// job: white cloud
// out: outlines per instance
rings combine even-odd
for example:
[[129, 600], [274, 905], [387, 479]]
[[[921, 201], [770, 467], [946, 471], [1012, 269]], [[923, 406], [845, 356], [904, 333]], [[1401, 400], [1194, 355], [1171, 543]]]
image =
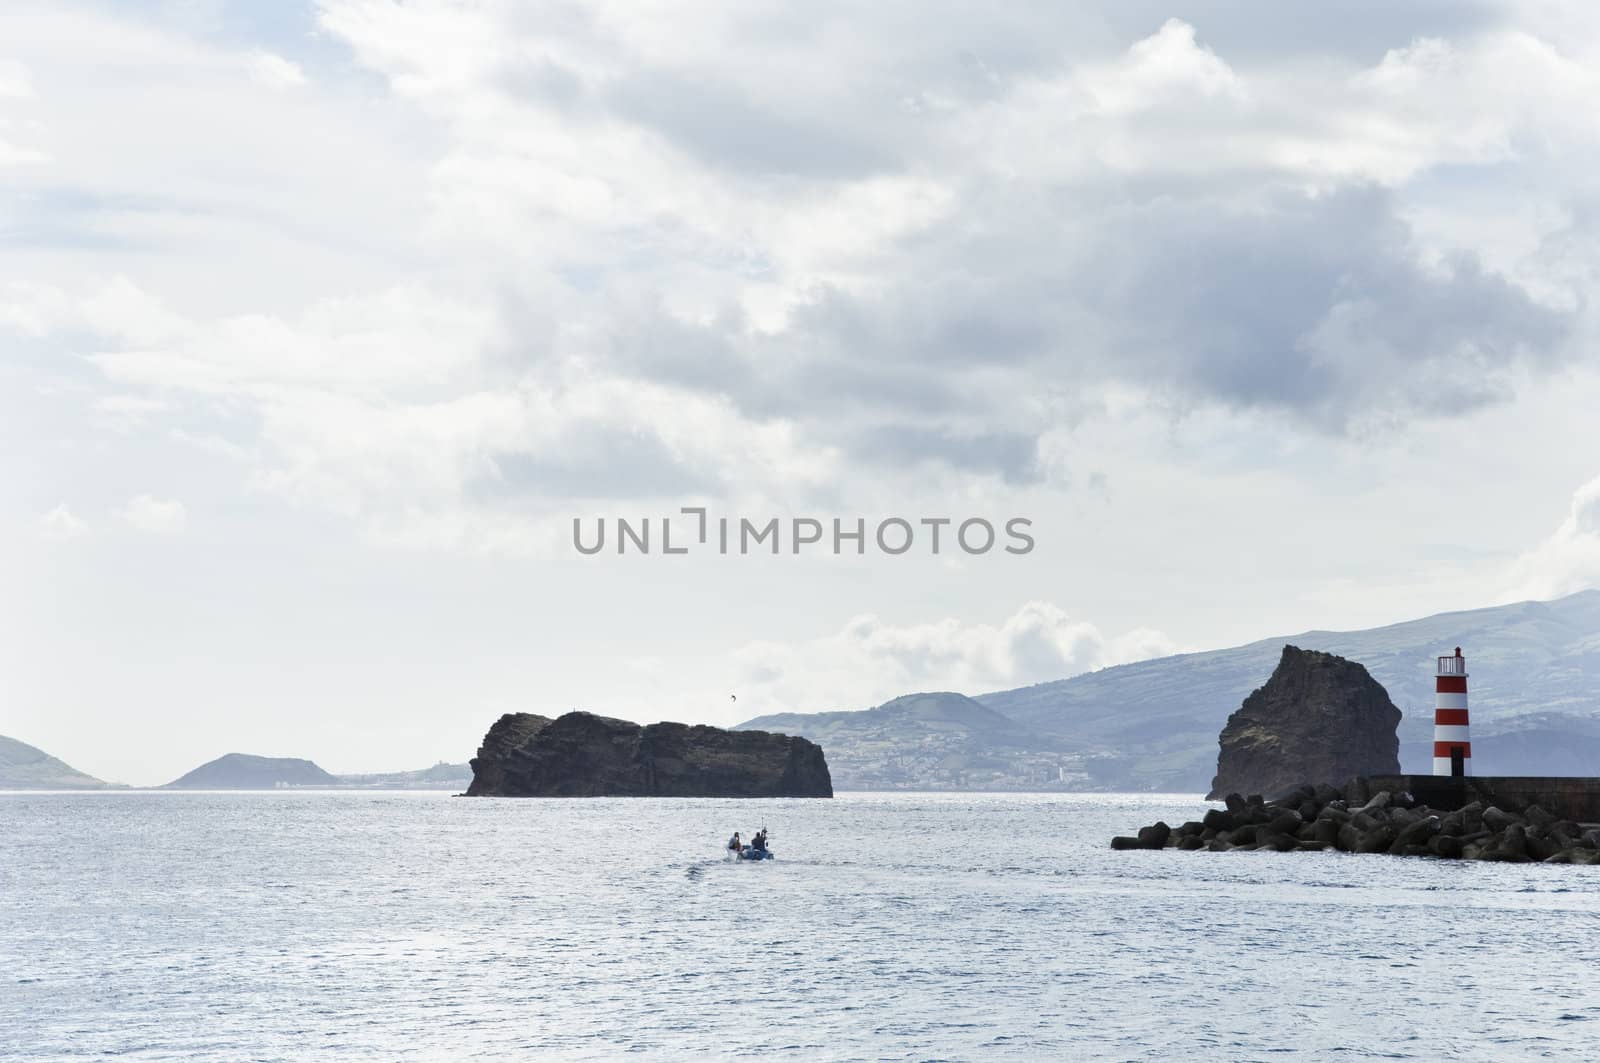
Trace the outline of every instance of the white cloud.
[[[16, 142], [12, 140], [10, 130], [19, 123], [4, 112], [0, 112], [0, 168], [32, 166], [49, 162], [51, 157], [45, 151]], [[29, 70], [22, 63], [0, 59], [0, 101], [30, 101], [35, 95]], [[31, 127], [34, 123], [28, 121], [27, 126]]]
[[89, 533], [89, 525], [73, 514], [66, 504], [60, 504], [40, 518], [40, 527], [47, 537], [63, 541], [81, 538]]
[[[826, 447], [807, 447], [781, 418], [753, 423], [716, 394], [625, 378], [597, 369], [576, 351], [563, 359], [506, 360], [502, 321], [484, 309], [405, 286], [369, 298], [320, 301], [295, 320], [253, 313], [204, 322], [183, 319], [121, 277], [77, 304], [72, 320], [106, 337], [140, 344], [88, 355], [111, 383], [156, 394], [181, 393], [225, 411], [246, 402], [257, 414], [263, 453], [253, 483], [293, 501], [364, 519], [382, 539], [431, 546], [547, 551], [560, 540], [532, 519], [554, 510], [565, 523], [573, 499], [611, 499], [644, 493], [760, 497], [776, 482], [794, 488], [832, 483], [838, 458]], [[130, 417], [165, 408], [168, 402], [120, 392], [98, 406]]]
[[765, 713], [783, 711], [815, 712], [867, 707], [906, 692], [946, 689], [973, 695], [1063, 678], [1103, 667], [1180, 652], [1178, 645], [1158, 631], [1143, 627], [1109, 637], [1094, 624], [1074, 618], [1052, 603], [1028, 602], [998, 625], [963, 622], [954, 618], [912, 625], [892, 625], [871, 614], [856, 617], [834, 636], [786, 645], [757, 643], [736, 652], [741, 703]]
[[194, 331], [192, 325], [126, 276], [119, 275], [97, 286], [82, 298], [78, 306], [78, 323], [102, 336], [135, 346], [150, 347], [179, 341]]
[[1210, 49], [1197, 43], [1196, 27], [1177, 19], [1169, 19], [1156, 34], [1134, 43], [1120, 62], [1101, 71], [1089, 72], [1083, 83], [1097, 110], [1106, 114], [1127, 114], [1159, 106], [1191, 103], [1195, 98], [1226, 97], [1242, 102], [1247, 98], [1244, 83], [1235, 71]]
[[95, 407], [114, 420], [131, 423], [142, 422], [151, 415], [169, 409], [170, 404], [161, 400], [142, 396], [112, 394], [95, 400]]
[[42, 151], [25, 147], [0, 140], [0, 167], [11, 166], [24, 166], [44, 164], [50, 162], [50, 156]]
[[187, 509], [180, 501], [171, 499], [159, 499], [147, 494], [142, 494], [133, 498], [119, 511], [118, 516], [132, 528], [148, 534], [166, 536], [179, 534], [185, 530], [187, 523]]
[[27, 67], [18, 62], [7, 60], [0, 60], [0, 98], [27, 99], [34, 95], [31, 76]]
[[1573, 495], [1568, 516], [1545, 541], [1516, 560], [1509, 571], [1512, 597], [1542, 599], [1551, 598], [1585, 589], [1600, 587], [1600, 476], [1577, 488]]
[[73, 320], [74, 312], [70, 297], [59, 288], [28, 281], [0, 281], [0, 325], [32, 338], [44, 338]]
[[297, 64], [279, 55], [270, 52], [258, 51], [250, 57], [249, 67], [251, 75], [258, 82], [272, 89], [286, 89], [304, 86], [307, 82], [304, 72]]

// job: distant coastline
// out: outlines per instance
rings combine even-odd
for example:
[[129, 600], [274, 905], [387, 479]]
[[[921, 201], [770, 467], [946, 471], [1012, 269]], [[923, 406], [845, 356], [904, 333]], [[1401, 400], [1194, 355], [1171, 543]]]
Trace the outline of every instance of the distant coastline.
[[469, 764], [440, 762], [428, 768], [386, 773], [329, 773], [308, 759], [230, 753], [201, 765], [164, 785], [139, 787], [100, 780], [33, 746], [16, 739], [0, 736], [0, 792], [81, 792], [260, 791], [295, 789], [391, 791], [463, 791], [473, 777]]
[[[1432, 616], [1361, 631], [1310, 631], [1223, 649], [1149, 659], [1025, 687], [974, 696], [949, 691], [909, 694], [860, 711], [767, 714], [736, 725], [735, 730], [771, 730], [809, 739], [825, 748], [835, 790], [842, 793], [1206, 793], [1216, 766], [1217, 734], [1227, 719], [1272, 667], [1287, 641], [1362, 661], [1404, 714], [1399, 727], [1401, 769], [1425, 770], [1432, 747], [1432, 677], [1427, 665], [1437, 648], [1466, 643], [1493, 666], [1476, 679], [1473, 724], [1480, 748], [1477, 772], [1498, 775], [1591, 775], [1600, 761], [1600, 725], [1591, 708], [1600, 632], [1600, 591], [1588, 590], [1549, 601], [1531, 601]], [[266, 782], [239, 780], [213, 784], [224, 789], [294, 788], [313, 782], [322, 789], [467, 790], [473, 774], [464, 760], [410, 772], [335, 774], [304, 760], [319, 774], [309, 780], [290, 773]], [[20, 741], [0, 737], [0, 790], [101, 789], [116, 787]]]

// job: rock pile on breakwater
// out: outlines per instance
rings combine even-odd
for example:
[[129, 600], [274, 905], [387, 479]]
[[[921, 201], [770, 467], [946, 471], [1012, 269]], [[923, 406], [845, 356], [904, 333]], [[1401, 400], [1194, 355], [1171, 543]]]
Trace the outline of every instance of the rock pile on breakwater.
[[1112, 838], [1113, 849], [1137, 849], [1318, 851], [1322, 850], [1491, 861], [1600, 864], [1600, 826], [1561, 819], [1533, 804], [1514, 811], [1476, 800], [1454, 811], [1435, 810], [1416, 802], [1407, 791], [1371, 791], [1365, 779], [1356, 778], [1341, 789], [1325, 784], [1299, 786], [1271, 802], [1258, 795], [1227, 794], [1224, 808], [1208, 810], [1202, 818], [1174, 828], [1161, 821], [1138, 830], [1137, 835]]

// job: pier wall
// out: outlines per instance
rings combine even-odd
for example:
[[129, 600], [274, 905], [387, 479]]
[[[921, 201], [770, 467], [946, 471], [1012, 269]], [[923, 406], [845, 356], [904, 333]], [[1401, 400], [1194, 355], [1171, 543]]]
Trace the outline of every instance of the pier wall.
[[1515, 813], [1535, 804], [1558, 817], [1588, 823], [1600, 823], [1600, 777], [1521, 777], [1475, 776], [1456, 778], [1446, 776], [1401, 774], [1368, 777], [1371, 792], [1408, 790], [1418, 802], [1435, 809], [1454, 810], [1477, 799]]

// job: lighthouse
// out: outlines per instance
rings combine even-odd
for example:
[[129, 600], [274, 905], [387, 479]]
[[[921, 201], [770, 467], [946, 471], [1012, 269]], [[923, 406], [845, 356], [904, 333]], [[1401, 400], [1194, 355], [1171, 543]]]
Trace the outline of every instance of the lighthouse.
[[1459, 646], [1452, 656], [1437, 657], [1433, 775], [1438, 776], [1464, 776], [1470, 774], [1471, 756], [1468, 713], [1466, 664]]

